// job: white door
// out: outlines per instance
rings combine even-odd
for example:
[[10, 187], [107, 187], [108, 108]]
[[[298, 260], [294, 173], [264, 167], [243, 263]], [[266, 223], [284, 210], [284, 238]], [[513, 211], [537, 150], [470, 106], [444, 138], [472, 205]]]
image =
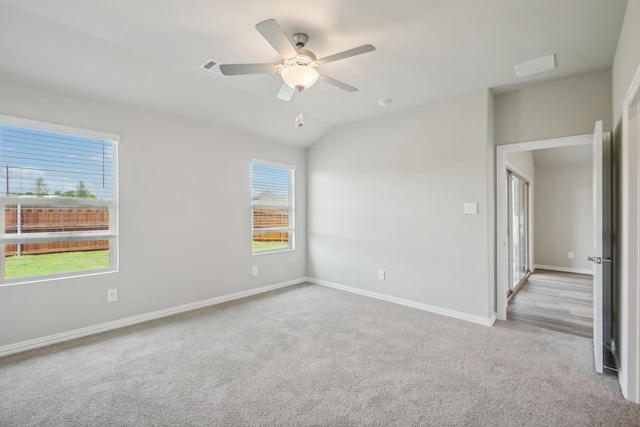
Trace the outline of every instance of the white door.
[[594, 256], [588, 258], [593, 262], [593, 339], [595, 363], [596, 372], [603, 373], [603, 294], [602, 290], [603, 282], [603, 265], [602, 265], [603, 253], [603, 166], [602, 121], [596, 122], [593, 137], [593, 250]]

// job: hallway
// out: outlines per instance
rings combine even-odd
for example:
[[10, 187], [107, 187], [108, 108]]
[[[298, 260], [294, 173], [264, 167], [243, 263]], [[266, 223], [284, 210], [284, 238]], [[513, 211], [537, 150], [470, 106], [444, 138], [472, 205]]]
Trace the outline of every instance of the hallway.
[[593, 338], [593, 280], [591, 275], [559, 272], [547, 270], [535, 270], [516, 294], [510, 299], [507, 311], [508, 320], [588, 338]]

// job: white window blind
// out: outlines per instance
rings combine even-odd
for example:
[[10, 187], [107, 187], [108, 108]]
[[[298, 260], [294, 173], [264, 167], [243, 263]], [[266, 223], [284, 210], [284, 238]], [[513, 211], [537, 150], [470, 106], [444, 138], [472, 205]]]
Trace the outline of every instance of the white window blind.
[[255, 160], [252, 163], [252, 230], [253, 240], [252, 247], [253, 253], [286, 250], [294, 248], [295, 219], [294, 192], [294, 179], [295, 167], [286, 165], [281, 165]]
[[[69, 268], [58, 265], [47, 268], [50, 257], [41, 257], [39, 261], [46, 268], [38, 270], [35, 275], [56, 276], [88, 270], [114, 270], [116, 266], [116, 240], [118, 236], [117, 205], [117, 136], [0, 116], [0, 214], [5, 231], [0, 236], [0, 247], [4, 252], [2, 257], [4, 282], [31, 276], [33, 271], [12, 271], [13, 257], [60, 254], [64, 253], [73, 258]], [[101, 254], [103, 261], [98, 263], [88, 262], [84, 266], [80, 254], [89, 251], [108, 251]]]

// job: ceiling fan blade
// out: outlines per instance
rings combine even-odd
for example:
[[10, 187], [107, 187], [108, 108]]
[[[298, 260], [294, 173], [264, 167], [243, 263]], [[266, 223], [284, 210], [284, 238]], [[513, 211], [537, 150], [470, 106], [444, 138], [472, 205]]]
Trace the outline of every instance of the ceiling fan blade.
[[338, 60], [362, 54], [375, 50], [375, 46], [368, 44], [361, 46], [338, 53], [317, 60], [318, 64], [321, 65]]
[[257, 30], [278, 53], [283, 58], [294, 58], [297, 54], [295, 48], [292, 43], [282, 30], [278, 23], [273, 18], [265, 21], [261, 22], [256, 25]]
[[358, 89], [354, 87], [342, 82], [329, 77], [324, 75], [320, 75], [321, 79], [325, 82], [330, 84], [334, 86], [349, 92], [354, 92], [358, 91]]
[[290, 101], [296, 91], [296, 89], [291, 87], [285, 83], [284, 83], [281, 88], [277, 96], [278, 99], [285, 101]]
[[259, 74], [272, 74], [278, 72], [278, 68], [276, 64], [221, 64], [220, 69], [221, 73], [226, 76], [236, 75]]

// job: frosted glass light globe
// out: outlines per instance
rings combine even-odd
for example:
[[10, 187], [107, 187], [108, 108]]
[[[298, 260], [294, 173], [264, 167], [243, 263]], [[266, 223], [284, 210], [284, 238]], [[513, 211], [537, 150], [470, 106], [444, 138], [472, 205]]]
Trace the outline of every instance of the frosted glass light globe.
[[307, 66], [290, 66], [281, 71], [281, 75], [284, 81], [289, 86], [301, 90], [306, 89], [314, 85], [317, 81], [319, 77], [319, 73], [314, 68]]

